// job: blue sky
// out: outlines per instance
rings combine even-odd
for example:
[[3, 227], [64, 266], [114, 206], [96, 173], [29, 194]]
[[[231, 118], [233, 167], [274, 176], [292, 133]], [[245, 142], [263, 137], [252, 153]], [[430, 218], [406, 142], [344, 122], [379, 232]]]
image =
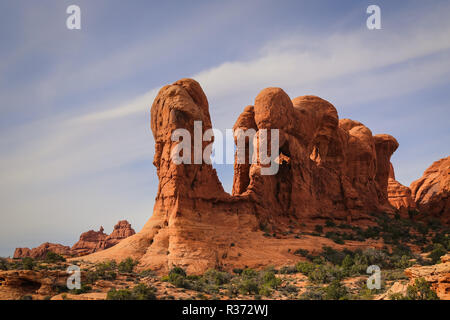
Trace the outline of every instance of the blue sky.
[[[192, 77], [200, 82], [208, 97], [213, 125], [220, 129], [231, 128], [243, 108], [252, 103], [259, 91], [268, 86], [280, 86], [292, 97], [313, 93], [335, 104], [341, 118], [351, 118], [365, 123], [374, 133], [389, 133], [396, 137], [401, 145], [392, 158], [398, 180], [408, 186], [434, 161], [449, 155], [450, 77], [450, 5], [447, 1], [268, 1], [134, 1], [1, 0], [0, 5], [0, 256], [12, 255], [14, 248], [23, 246], [34, 247], [45, 241], [73, 245], [80, 233], [103, 225], [108, 233], [119, 219], [127, 219], [138, 232], [151, 215], [158, 182], [153, 164], [153, 140], [149, 124], [149, 109], [158, 89], [183, 77]], [[80, 5], [82, 15], [82, 30], [73, 31], [66, 29], [66, 7], [72, 4]], [[372, 3], [381, 7], [382, 31], [366, 29], [366, 9]], [[226, 190], [231, 190], [233, 165], [217, 165], [218, 173]]]

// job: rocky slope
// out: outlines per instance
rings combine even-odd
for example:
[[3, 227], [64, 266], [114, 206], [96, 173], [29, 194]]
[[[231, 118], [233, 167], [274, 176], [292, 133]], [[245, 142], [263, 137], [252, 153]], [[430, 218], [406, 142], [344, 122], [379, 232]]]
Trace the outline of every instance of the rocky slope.
[[[292, 100], [281, 88], [266, 88], [256, 97], [254, 106], [247, 106], [239, 117], [233, 128], [255, 128], [257, 140], [261, 138], [262, 129], [279, 129], [280, 142], [278, 162], [280, 171], [275, 175], [264, 175], [260, 172], [268, 166], [260, 163], [236, 163], [232, 196], [225, 192], [211, 164], [175, 164], [171, 159], [171, 152], [178, 143], [171, 140], [171, 134], [176, 129], [186, 129], [194, 136], [194, 121], [202, 121], [202, 133], [212, 127], [207, 99], [199, 84], [191, 79], [183, 79], [160, 89], [151, 109], [151, 125], [155, 143], [154, 163], [160, 180], [153, 215], [139, 233], [124, 240], [112, 248], [83, 257], [86, 261], [119, 260], [129, 257], [140, 260], [139, 268], [166, 271], [174, 265], [185, 267], [189, 273], [200, 273], [209, 268], [231, 268], [245, 265], [255, 267], [271, 264], [278, 265], [290, 263], [296, 259], [290, 248], [315, 247], [309, 238], [294, 235], [330, 220], [357, 225], [370, 225], [373, 219], [369, 213], [393, 210], [389, 203], [387, 190], [391, 156], [398, 146], [397, 140], [389, 135], [375, 135], [362, 123], [348, 119], [339, 119], [337, 112], [332, 104], [316, 96], [302, 96]], [[379, 245], [355, 242], [355, 247]], [[263, 233], [277, 234], [277, 237], [266, 238]], [[321, 244], [329, 244], [330, 240], [322, 237]], [[210, 142], [204, 142], [200, 147], [204, 150]]]
[[441, 262], [435, 265], [427, 266], [417, 266], [409, 268], [405, 270], [405, 274], [410, 278], [410, 284], [414, 284], [414, 281], [419, 278], [424, 278], [427, 282], [431, 283], [432, 288], [437, 294], [440, 299], [445, 300], [450, 300], [450, 254], [441, 257]]
[[16, 248], [13, 257], [16, 259], [28, 257], [36, 259], [44, 259], [49, 251], [64, 256], [79, 256], [88, 254], [109, 248], [115, 245], [124, 239], [136, 233], [135, 232], [131, 225], [125, 220], [118, 222], [114, 227], [113, 232], [109, 235], [105, 234], [102, 226], [99, 231], [95, 231], [91, 230], [82, 234], [81, 235], [79, 241], [70, 248], [70, 247], [59, 244], [45, 243], [33, 249], [25, 248]]

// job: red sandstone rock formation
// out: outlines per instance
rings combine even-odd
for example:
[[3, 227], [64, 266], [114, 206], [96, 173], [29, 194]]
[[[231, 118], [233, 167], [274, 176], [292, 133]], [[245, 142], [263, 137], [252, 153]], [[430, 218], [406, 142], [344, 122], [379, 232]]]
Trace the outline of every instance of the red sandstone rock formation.
[[114, 227], [114, 229], [112, 233], [106, 238], [106, 248], [113, 246], [120, 242], [122, 240], [126, 238], [135, 234], [135, 232], [131, 225], [128, 221], [124, 220], [122, 220], [117, 223]]
[[84, 255], [98, 251], [104, 249], [105, 240], [109, 236], [102, 231], [104, 231], [103, 227], [100, 227], [99, 231], [90, 230], [81, 234], [78, 242], [73, 245], [71, 249], [74, 254], [78, 256]]
[[126, 220], [122, 220], [117, 223], [114, 227], [113, 232], [109, 235], [105, 234], [102, 226], [99, 231], [91, 230], [82, 234], [78, 242], [72, 246], [71, 250], [74, 255], [80, 256], [103, 250], [113, 246], [120, 242], [122, 240], [130, 236], [135, 234], [135, 230], [131, 228], [131, 224]]
[[[256, 97], [255, 105], [246, 107], [233, 128], [255, 129], [257, 141], [262, 138], [262, 129], [279, 129], [280, 139], [278, 162], [280, 166], [277, 175], [261, 175], [265, 166], [261, 162], [236, 164], [232, 196], [225, 192], [212, 166], [206, 162], [199, 164], [175, 164], [171, 159], [171, 153], [179, 143], [171, 140], [174, 129], [187, 129], [194, 137], [194, 121], [202, 121], [202, 134], [211, 127], [208, 102], [199, 84], [192, 79], [183, 79], [160, 89], [151, 109], [151, 126], [155, 142], [154, 164], [159, 178], [159, 184], [153, 215], [140, 232], [122, 241], [112, 248], [83, 257], [86, 261], [99, 261], [109, 259], [121, 260], [130, 257], [141, 260], [139, 267], [165, 271], [175, 265], [186, 268], [189, 273], [200, 273], [209, 268], [224, 268], [288, 264], [297, 260], [290, 248], [301, 247], [312, 250], [333, 242], [325, 238], [315, 239], [287, 237], [266, 238], [260, 229], [286, 234], [302, 225], [311, 229], [313, 225], [330, 219], [367, 224], [371, 219], [369, 213], [389, 209], [387, 190], [390, 158], [399, 144], [389, 135], [373, 135], [369, 129], [359, 122], [347, 119], [339, 120], [337, 112], [333, 105], [319, 97], [305, 96], [292, 99], [280, 88], [266, 88]], [[209, 143], [204, 141], [200, 147], [203, 151]], [[194, 159], [193, 147], [190, 158]]]
[[37, 247], [32, 249], [26, 248], [16, 248], [13, 258], [21, 258], [30, 257], [36, 259], [43, 259], [46, 257], [47, 253], [51, 251], [51, 252], [66, 256], [70, 254], [70, 247], [59, 244], [55, 244], [46, 242], [48, 243], [44, 243]]
[[421, 178], [413, 182], [410, 187], [414, 201], [415, 201], [418, 209], [422, 212], [441, 219], [443, 223], [450, 224], [450, 156], [435, 162], [426, 170]]
[[395, 180], [395, 175], [394, 170], [392, 164], [390, 166], [390, 171], [387, 189], [389, 202], [392, 206], [396, 208], [402, 217], [407, 218], [409, 210], [414, 210], [416, 206], [412, 198], [411, 194], [411, 190], [407, 187], [401, 184]]
[[99, 231], [95, 231], [91, 230], [80, 235], [80, 239], [72, 248], [59, 244], [45, 243], [33, 249], [25, 248], [16, 248], [13, 257], [17, 259], [20, 258], [31, 257], [37, 259], [43, 259], [49, 251], [65, 256], [79, 256], [88, 254], [102, 250], [114, 246], [122, 240], [130, 236], [135, 234], [135, 232], [128, 221], [122, 220], [115, 225], [113, 232], [109, 235], [105, 234], [102, 226]]

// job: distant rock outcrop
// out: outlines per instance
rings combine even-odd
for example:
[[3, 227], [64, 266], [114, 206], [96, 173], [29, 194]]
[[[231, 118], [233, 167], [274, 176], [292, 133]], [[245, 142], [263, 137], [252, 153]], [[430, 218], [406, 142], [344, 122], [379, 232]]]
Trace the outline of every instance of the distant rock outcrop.
[[13, 257], [17, 259], [20, 258], [29, 257], [37, 259], [44, 259], [48, 252], [51, 252], [59, 254], [63, 256], [80, 256], [88, 254], [109, 248], [115, 245], [125, 238], [135, 234], [135, 232], [128, 221], [122, 220], [115, 225], [113, 232], [109, 235], [105, 234], [102, 226], [99, 231], [95, 231], [91, 230], [82, 234], [78, 242], [70, 248], [70, 247], [59, 244], [45, 243], [33, 249], [25, 248], [17, 248], [14, 253]]
[[92, 253], [106, 249], [111, 247], [115, 245], [124, 239], [136, 233], [129, 222], [125, 220], [122, 220], [117, 223], [114, 227], [113, 232], [109, 235], [105, 234], [102, 226], [99, 231], [91, 230], [82, 234], [78, 242], [73, 245], [71, 249], [74, 255], [80, 256]]
[[[142, 230], [111, 248], [83, 257], [87, 261], [120, 260], [130, 257], [140, 260], [139, 267], [165, 271], [175, 265], [186, 268], [189, 273], [200, 273], [209, 268], [257, 267], [270, 264], [277, 265], [291, 263], [297, 260], [290, 248], [313, 245], [307, 240], [293, 235], [301, 229], [311, 231], [315, 225], [329, 219], [346, 223], [365, 225], [374, 219], [370, 213], [390, 210], [387, 188], [391, 156], [398, 146], [396, 139], [388, 135], [375, 135], [362, 123], [347, 119], [339, 120], [338, 114], [332, 103], [315, 96], [302, 96], [292, 100], [281, 88], [268, 88], [261, 91], [256, 98], [254, 106], [246, 107], [233, 128], [254, 129], [256, 142], [263, 138], [262, 129], [279, 129], [278, 174], [264, 176], [261, 171], [268, 166], [260, 161], [236, 163], [232, 196], [225, 192], [212, 165], [205, 161], [200, 164], [175, 164], [171, 157], [174, 147], [180, 142], [170, 139], [174, 129], [185, 129], [194, 137], [194, 121], [202, 121], [202, 135], [212, 127], [207, 99], [199, 84], [191, 79], [183, 79], [160, 89], [151, 109], [151, 126], [155, 142], [154, 164], [160, 179], [153, 214]], [[323, 238], [313, 244], [318, 247], [330, 239]], [[203, 142], [201, 147], [203, 152], [210, 142]], [[264, 233], [273, 235], [277, 237], [264, 237]], [[193, 147], [190, 155], [194, 158]]]
[[44, 259], [49, 251], [51, 252], [66, 256], [71, 254], [70, 247], [59, 244], [55, 244], [46, 242], [37, 247], [32, 249], [26, 248], [16, 248], [13, 258], [19, 258], [30, 257], [34, 259]]
[[407, 187], [395, 180], [395, 175], [394, 170], [392, 164], [390, 164], [390, 172], [389, 176], [387, 189], [388, 193], [388, 199], [390, 204], [398, 210], [400, 214], [403, 218], [407, 218], [409, 210], [415, 210], [416, 206], [411, 194], [411, 190]]
[[81, 234], [78, 242], [73, 245], [71, 249], [73, 253], [77, 256], [85, 255], [91, 253], [101, 250], [103, 250], [107, 239], [108, 235], [104, 233], [103, 227], [100, 227], [99, 231], [90, 230]]
[[413, 182], [410, 187], [412, 192], [412, 196], [419, 210], [429, 215], [441, 219], [442, 223], [450, 224], [450, 156], [435, 162], [426, 170], [421, 178]]

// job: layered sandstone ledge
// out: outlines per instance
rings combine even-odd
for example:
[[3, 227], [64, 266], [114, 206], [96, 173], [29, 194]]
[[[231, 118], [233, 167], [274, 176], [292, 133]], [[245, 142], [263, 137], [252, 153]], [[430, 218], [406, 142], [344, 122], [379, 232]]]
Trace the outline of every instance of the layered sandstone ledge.
[[419, 266], [412, 267], [405, 270], [405, 274], [410, 278], [410, 284], [413, 285], [415, 280], [419, 278], [423, 278], [430, 283], [432, 288], [437, 294], [440, 299], [445, 300], [450, 300], [450, 253], [441, 257], [441, 262], [435, 265], [418, 267]]

